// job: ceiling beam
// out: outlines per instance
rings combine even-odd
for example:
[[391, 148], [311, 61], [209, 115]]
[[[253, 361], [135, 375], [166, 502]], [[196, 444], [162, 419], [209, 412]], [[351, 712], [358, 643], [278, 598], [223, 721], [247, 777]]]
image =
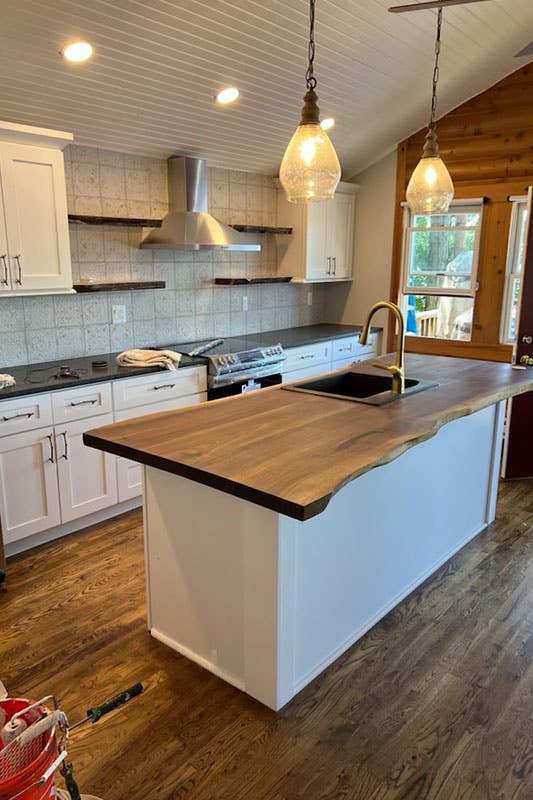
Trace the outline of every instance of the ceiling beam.
[[401, 13], [420, 10], [424, 10], [436, 8], [445, 8], [449, 6], [470, 4], [473, 3], [487, 1], [485, 0], [425, 0], [427, 1], [414, 3], [407, 5], [402, 5], [390, 7], [388, 10], [393, 13]]

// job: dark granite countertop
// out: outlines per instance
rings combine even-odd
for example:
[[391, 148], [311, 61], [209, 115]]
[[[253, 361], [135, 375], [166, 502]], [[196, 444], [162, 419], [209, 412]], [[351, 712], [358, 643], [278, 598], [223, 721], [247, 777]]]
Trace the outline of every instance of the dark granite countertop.
[[[117, 352], [76, 358], [72, 358], [13, 367], [0, 367], [0, 372], [11, 374], [16, 379], [16, 385], [0, 389], [0, 400], [31, 394], [69, 388], [82, 385], [131, 377], [157, 372], [160, 368], [147, 367], [141, 368], [131, 368], [119, 367], [116, 363]], [[232, 340], [249, 340], [251, 346], [266, 346], [280, 343], [286, 348], [315, 343], [320, 341], [353, 335], [360, 332], [361, 326], [342, 325], [322, 323], [303, 327], [265, 332], [237, 337], [226, 337], [226, 341], [230, 350]], [[58, 379], [54, 377], [61, 365], [67, 365], [81, 376], [77, 379]], [[204, 359], [183, 356], [179, 369], [205, 364]], [[161, 349], [171, 349], [180, 352], [186, 351], [187, 343], [180, 343], [171, 345], [162, 346]], [[103, 369], [95, 369], [92, 365], [92, 361], [105, 360], [109, 365]], [[372, 332], [380, 332], [382, 328], [372, 328]]]

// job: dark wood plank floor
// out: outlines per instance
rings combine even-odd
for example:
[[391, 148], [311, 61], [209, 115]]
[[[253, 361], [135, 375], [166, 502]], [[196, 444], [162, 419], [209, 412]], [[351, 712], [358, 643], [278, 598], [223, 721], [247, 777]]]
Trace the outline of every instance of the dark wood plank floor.
[[100, 722], [72, 734], [71, 751], [81, 788], [109, 800], [298, 800], [532, 800], [533, 794], [533, 481], [503, 484], [496, 523], [443, 567], [277, 715], [152, 639], [145, 630], [143, 552], [140, 514], [134, 513], [10, 560], [7, 582], [0, 590], [0, 675], [12, 693], [37, 697], [55, 692], [73, 722], [89, 707], [141, 679], [147, 688], [144, 695]]

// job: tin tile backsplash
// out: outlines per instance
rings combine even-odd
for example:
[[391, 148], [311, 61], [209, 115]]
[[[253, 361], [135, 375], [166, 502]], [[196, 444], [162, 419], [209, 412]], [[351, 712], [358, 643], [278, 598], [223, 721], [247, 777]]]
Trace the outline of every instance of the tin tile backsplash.
[[[141, 228], [70, 225], [74, 281], [84, 278], [109, 281], [154, 279], [166, 281], [166, 289], [86, 295], [72, 295], [0, 299], [0, 371], [9, 366], [116, 351], [131, 347], [158, 346], [183, 341], [256, 332], [320, 322], [324, 317], [324, 287], [286, 284], [245, 287], [214, 287], [213, 281], [216, 276], [251, 277], [276, 273], [276, 250], [273, 236], [263, 236], [261, 253], [158, 251], [140, 250]], [[71, 145], [65, 152], [68, 205], [70, 213], [159, 218], [167, 212], [166, 161]], [[226, 223], [275, 225], [276, 193], [273, 179], [265, 176], [216, 168], [209, 168], [210, 211]], [[308, 306], [308, 294], [312, 292], [312, 305]]]

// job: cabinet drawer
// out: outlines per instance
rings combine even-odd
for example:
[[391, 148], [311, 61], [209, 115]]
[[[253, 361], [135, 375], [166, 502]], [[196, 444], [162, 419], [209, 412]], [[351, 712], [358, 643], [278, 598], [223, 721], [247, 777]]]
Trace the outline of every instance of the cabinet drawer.
[[330, 372], [331, 368], [329, 364], [321, 364], [323, 365], [310, 366], [284, 374], [282, 377], [282, 383], [292, 383], [309, 378], [313, 378]]
[[52, 424], [52, 412], [51, 395], [47, 393], [25, 396], [7, 400], [0, 401], [0, 436], [32, 430]]
[[118, 380], [113, 383], [113, 395], [114, 407], [116, 411], [152, 404], [160, 403], [164, 400], [170, 400], [206, 391], [206, 367], [200, 367], [183, 368], [175, 371], [163, 371], [139, 377]]
[[105, 382], [54, 392], [52, 398], [53, 419], [55, 423], [63, 423], [91, 417], [97, 415], [112, 412], [112, 404], [111, 386], [109, 382]]
[[366, 349], [359, 345], [359, 336], [352, 336], [332, 341], [333, 361], [344, 360], [351, 357], [354, 359], [360, 355], [360, 353]]
[[[287, 349], [287, 358], [282, 364], [282, 370], [283, 374], [302, 369], [314, 366], [329, 365], [331, 358], [331, 341], [323, 343]], [[320, 371], [327, 371], [325, 368]]]

